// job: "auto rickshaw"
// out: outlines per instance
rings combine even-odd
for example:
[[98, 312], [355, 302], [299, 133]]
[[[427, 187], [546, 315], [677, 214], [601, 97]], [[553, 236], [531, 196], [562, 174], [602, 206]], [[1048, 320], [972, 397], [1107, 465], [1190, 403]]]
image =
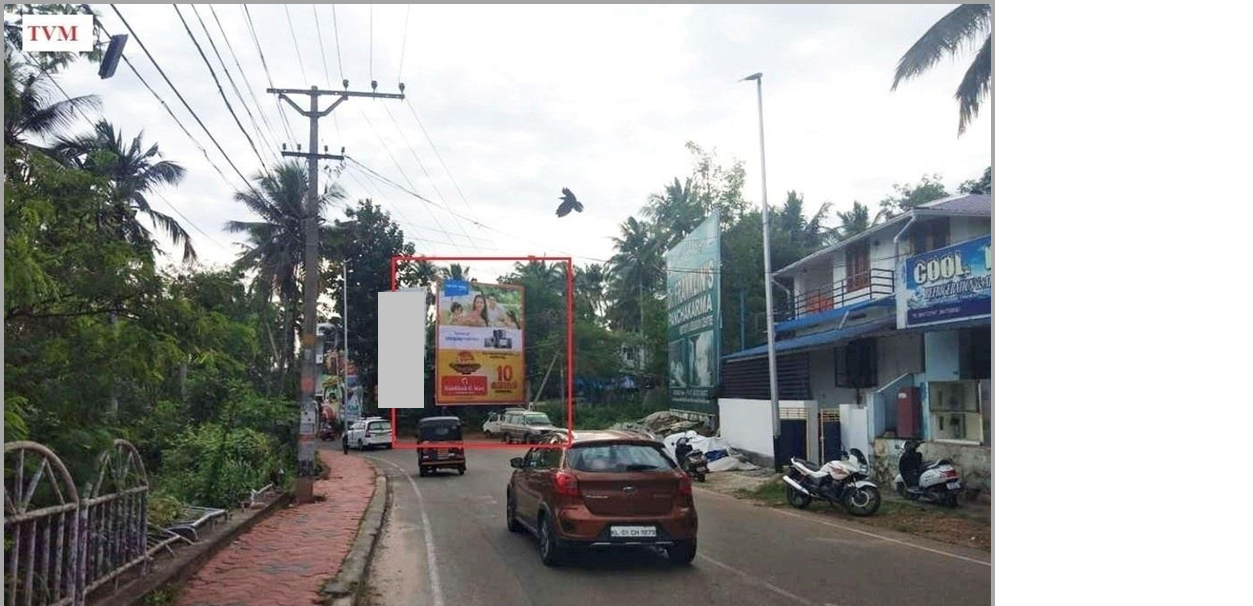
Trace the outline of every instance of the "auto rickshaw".
[[[440, 469], [456, 469], [460, 475], [465, 475], [466, 463], [464, 449], [459, 447], [448, 448], [419, 448], [419, 476], [424, 477]], [[424, 418], [419, 421], [417, 437], [419, 443], [442, 442], [451, 442], [458, 443], [462, 441], [462, 421], [458, 417], [445, 416]]]

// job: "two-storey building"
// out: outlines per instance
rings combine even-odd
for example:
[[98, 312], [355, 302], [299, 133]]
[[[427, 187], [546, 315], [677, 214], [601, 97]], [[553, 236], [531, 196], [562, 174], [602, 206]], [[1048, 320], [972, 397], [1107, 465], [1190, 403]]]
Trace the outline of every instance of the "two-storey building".
[[[787, 310], [775, 318], [781, 437], [776, 451], [783, 461], [795, 456], [821, 462], [835, 457], [839, 451], [857, 447], [870, 456], [881, 476], [895, 473], [896, 456], [905, 437], [924, 440], [923, 453], [928, 459], [943, 456], [953, 459], [972, 483], [989, 491], [991, 388], [991, 196], [970, 194], [930, 202], [812, 254], [774, 273], [775, 282], [790, 292]], [[721, 435], [734, 446], [769, 459], [775, 451], [765, 345], [724, 356], [719, 411]]]

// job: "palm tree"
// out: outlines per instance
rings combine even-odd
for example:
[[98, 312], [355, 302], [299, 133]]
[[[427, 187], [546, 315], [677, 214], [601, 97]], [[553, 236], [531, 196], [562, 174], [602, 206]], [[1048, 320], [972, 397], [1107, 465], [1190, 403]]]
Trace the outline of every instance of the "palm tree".
[[92, 133], [75, 137], [58, 139], [51, 152], [67, 163], [107, 179], [112, 187], [110, 198], [112, 203], [101, 218], [101, 223], [112, 228], [124, 239], [137, 248], [148, 249], [155, 246], [150, 232], [137, 218], [142, 213], [175, 244], [183, 246], [183, 262], [195, 260], [197, 256], [189, 235], [176, 219], [153, 208], [146, 194], [160, 186], [178, 184], [185, 176], [186, 170], [176, 162], [160, 159], [162, 155], [156, 143], [145, 149], [142, 132], [128, 143], [119, 130], [106, 120], [95, 123]]
[[657, 226], [664, 226], [663, 236], [658, 244], [663, 249], [668, 249], [692, 231], [703, 220], [705, 213], [692, 188], [692, 182], [690, 178], [682, 182], [677, 178], [670, 184], [666, 185], [662, 193], [656, 193], [649, 196], [649, 201], [642, 213]]
[[471, 269], [468, 265], [464, 266], [458, 263], [452, 263], [448, 267], [439, 269], [439, 274], [443, 279], [452, 280], [467, 280]]
[[990, 4], [963, 4], [954, 9], [935, 23], [899, 60], [892, 87], [893, 91], [903, 81], [917, 77], [931, 68], [945, 56], [954, 56], [965, 47], [973, 47], [981, 37], [984, 41], [969, 66], [955, 94], [960, 106], [959, 137], [978, 113], [981, 104], [990, 92], [990, 81], [992, 73], [992, 40]]
[[[285, 335], [282, 342], [283, 354], [279, 361], [280, 375], [294, 366], [294, 337], [298, 322], [303, 270], [305, 198], [309, 183], [306, 169], [302, 163], [290, 161], [279, 164], [273, 171], [259, 173], [253, 177], [255, 187], [234, 193], [234, 198], [259, 217], [260, 221], [228, 221], [226, 227], [231, 233], [247, 233], [248, 243], [236, 262], [236, 269], [255, 272], [253, 288], [266, 302], [278, 298], [281, 311], [280, 324]], [[331, 186], [317, 201], [320, 217], [322, 209], [345, 196], [338, 186]], [[319, 240], [322, 248], [329, 248], [334, 240], [329, 234]], [[321, 223], [319, 229], [329, 232], [333, 228]]]
[[867, 206], [855, 200], [852, 211], [837, 211], [836, 214], [842, 224], [835, 229], [839, 240], [846, 240], [859, 233], [866, 231], [871, 225], [869, 210]]
[[605, 299], [604, 293], [606, 278], [605, 266], [601, 264], [589, 264], [575, 268], [575, 279], [576, 305], [586, 305], [585, 309], [589, 312], [592, 319], [602, 316]]
[[33, 141], [53, 138], [65, 133], [88, 110], [99, 108], [99, 98], [94, 95], [81, 96], [54, 102], [59, 93], [49, 75], [26, 63], [13, 64], [10, 60], [10, 53], [6, 46], [4, 85], [4, 145], [45, 150]]
[[774, 213], [775, 217], [771, 223], [786, 237], [792, 240], [802, 249], [810, 251], [822, 246], [826, 241], [829, 230], [822, 225], [831, 210], [831, 202], [823, 203], [811, 218], [806, 219], [803, 212], [803, 195], [790, 190], [786, 200], [780, 209]]
[[609, 267], [612, 274], [611, 295], [615, 302], [612, 319], [616, 325], [626, 328], [642, 329], [643, 324], [644, 296], [656, 292], [663, 276], [663, 264], [653, 226], [631, 217], [620, 225], [620, 236], [612, 238], [617, 252], [609, 260]]

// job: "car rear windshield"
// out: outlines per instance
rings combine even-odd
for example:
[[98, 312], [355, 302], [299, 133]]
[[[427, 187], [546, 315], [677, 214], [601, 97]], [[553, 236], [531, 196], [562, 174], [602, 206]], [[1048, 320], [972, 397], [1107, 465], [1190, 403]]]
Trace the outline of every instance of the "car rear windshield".
[[569, 451], [570, 466], [577, 471], [596, 472], [666, 471], [674, 468], [673, 464], [657, 447], [643, 444], [596, 444], [598, 445], [576, 446]]
[[382, 431], [386, 432], [391, 430], [390, 422], [377, 422], [375, 423], [371, 423], [367, 428], [368, 431]]
[[523, 422], [528, 425], [548, 425], [552, 423], [546, 414], [540, 413], [535, 414], [526, 414]]
[[461, 431], [460, 426], [454, 425], [434, 425], [422, 427], [420, 432], [422, 439], [427, 440], [448, 441], [461, 439]]

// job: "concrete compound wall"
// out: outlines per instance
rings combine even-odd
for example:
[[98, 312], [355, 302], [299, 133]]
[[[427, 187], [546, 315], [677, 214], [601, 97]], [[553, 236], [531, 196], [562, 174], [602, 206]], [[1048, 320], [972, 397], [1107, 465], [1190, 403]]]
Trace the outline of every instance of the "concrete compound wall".
[[[718, 402], [719, 408], [719, 433], [731, 446], [745, 455], [756, 464], [766, 466], [773, 465], [774, 443], [770, 401], [728, 398], [720, 398]], [[789, 408], [806, 408], [808, 426], [812, 427], [817, 422], [817, 406], [813, 400], [796, 401], [792, 400], [779, 400], [780, 409]], [[818, 451], [816, 433], [811, 430], [807, 440], [811, 456]]]
[[[968, 488], [967, 497], [983, 500], [990, 499], [992, 491], [991, 462], [991, 449], [985, 446], [940, 442], [923, 442], [919, 450], [924, 460], [931, 461], [943, 458], [951, 460], [960, 473], [963, 483]], [[893, 480], [898, 472], [898, 462], [905, 440], [880, 438], [875, 440], [873, 448], [874, 481], [879, 484], [881, 490], [894, 491]]]

